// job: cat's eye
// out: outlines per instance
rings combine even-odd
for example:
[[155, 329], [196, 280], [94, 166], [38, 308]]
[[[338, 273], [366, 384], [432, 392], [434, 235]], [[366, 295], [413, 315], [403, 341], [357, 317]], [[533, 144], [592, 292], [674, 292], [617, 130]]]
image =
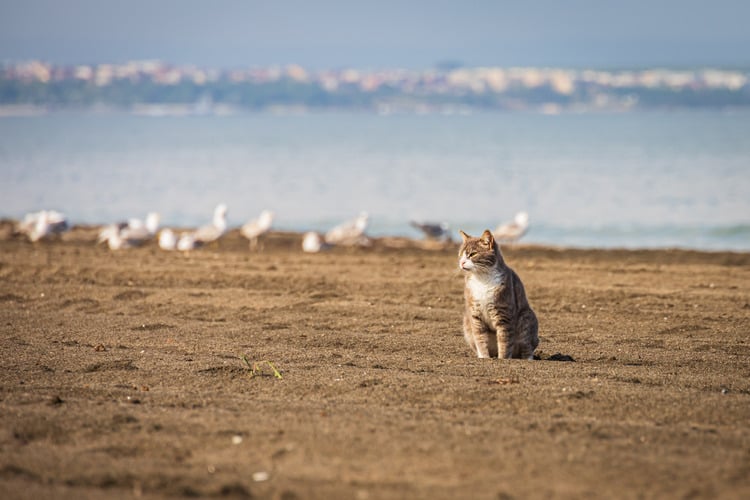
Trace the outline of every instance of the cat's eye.
[[477, 252], [476, 251], [472, 251], [468, 254], [468, 258], [472, 258], [472, 257], [476, 256]]

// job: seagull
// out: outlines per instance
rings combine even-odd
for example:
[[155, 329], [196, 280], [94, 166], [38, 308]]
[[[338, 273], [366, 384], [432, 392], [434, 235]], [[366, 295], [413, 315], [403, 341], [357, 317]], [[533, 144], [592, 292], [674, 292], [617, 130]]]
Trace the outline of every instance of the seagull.
[[111, 224], [103, 228], [98, 235], [98, 243], [107, 242], [110, 249], [114, 250], [132, 248], [140, 245], [148, 241], [154, 237], [158, 230], [160, 222], [160, 215], [154, 212], [147, 214], [145, 222], [136, 218], [132, 218], [126, 222]]
[[177, 234], [173, 231], [171, 229], [165, 228], [159, 234], [158, 244], [161, 249], [169, 251], [173, 251], [177, 250], [182, 251], [188, 251], [196, 248], [196, 243], [192, 232], [182, 232], [178, 238]]
[[212, 222], [210, 225], [203, 226], [199, 228], [192, 234], [196, 245], [206, 244], [217, 240], [222, 237], [227, 228], [226, 214], [227, 215], [228, 208], [226, 204], [221, 203], [215, 207]]
[[160, 223], [160, 215], [154, 211], [146, 215], [145, 223], [140, 221], [139, 219], [131, 219], [126, 227], [122, 228], [120, 232], [122, 238], [132, 241], [144, 242], [154, 237], [158, 230]]
[[350, 221], [345, 222], [333, 228], [326, 233], [324, 237], [325, 242], [329, 244], [342, 244], [347, 245], [360, 244], [368, 240], [364, 233], [368, 225], [369, 217], [368, 212], [362, 212], [358, 217]]
[[165, 228], [159, 234], [158, 244], [161, 249], [171, 251], [175, 250], [177, 245], [177, 238], [175, 234], [171, 229]]
[[494, 232], [494, 236], [498, 241], [507, 242], [513, 242], [517, 241], [527, 232], [529, 225], [529, 217], [527, 213], [522, 211], [517, 213], [514, 218], [514, 221], [509, 223], [499, 225]]
[[250, 248], [253, 249], [257, 248], [259, 237], [270, 230], [274, 219], [274, 213], [269, 210], [263, 210], [257, 218], [246, 223], [241, 227], [240, 231], [243, 236], [250, 240]]
[[176, 246], [177, 250], [182, 251], [189, 251], [195, 249], [198, 245], [196, 241], [193, 233], [187, 232], [182, 232]]
[[34, 242], [63, 233], [69, 229], [67, 218], [62, 213], [52, 210], [40, 210], [42, 211], [25, 214], [23, 221], [18, 224], [18, 231], [28, 236], [30, 241]]
[[123, 238], [119, 231], [114, 231], [107, 235], [106, 239], [101, 242], [106, 241], [110, 250], [116, 250], [133, 248], [138, 243]]
[[450, 240], [451, 238], [449, 230], [450, 228], [448, 224], [444, 222], [440, 223], [422, 223], [411, 220], [410, 225], [422, 231], [427, 239], [436, 240]]
[[304, 252], [309, 253], [316, 253], [327, 249], [331, 247], [328, 245], [320, 234], [316, 232], [311, 231], [304, 234], [302, 244], [302, 248]]

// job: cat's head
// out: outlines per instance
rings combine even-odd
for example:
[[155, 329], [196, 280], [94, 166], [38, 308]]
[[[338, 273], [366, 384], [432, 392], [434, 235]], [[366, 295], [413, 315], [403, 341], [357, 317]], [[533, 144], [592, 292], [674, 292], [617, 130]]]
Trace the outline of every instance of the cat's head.
[[473, 237], [462, 231], [459, 232], [463, 240], [459, 250], [459, 267], [463, 272], [480, 273], [489, 271], [497, 266], [498, 262], [502, 263], [502, 258], [500, 250], [491, 231], [485, 230], [480, 237]]

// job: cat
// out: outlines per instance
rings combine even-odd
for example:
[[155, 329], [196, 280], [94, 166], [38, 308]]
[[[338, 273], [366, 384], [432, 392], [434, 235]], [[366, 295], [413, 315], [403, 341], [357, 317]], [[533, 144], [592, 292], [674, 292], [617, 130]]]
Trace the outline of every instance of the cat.
[[465, 273], [465, 308], [463, 322], [464, 338], [480, 359], [491, 357], [533, 359], [534, 352], [538, 345], [538, 320], [528, 302], [523, 285], [519, 277], [504, 261], [499, 247], [490, 231], [486, 229], [479, 238], [472, 237], [460, 230], [463, 241], [459, 250], [459, 268]]

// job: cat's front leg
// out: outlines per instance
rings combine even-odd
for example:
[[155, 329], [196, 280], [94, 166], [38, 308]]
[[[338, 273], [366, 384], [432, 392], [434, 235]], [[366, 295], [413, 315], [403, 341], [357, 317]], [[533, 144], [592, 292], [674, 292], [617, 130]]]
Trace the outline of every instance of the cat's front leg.
[[491, 357], [491, 351], [495, 351], [490, 344], [491, 331], [480, 317], [472, 317], [471, 322], [471, 331], [474, 342], [474, 345], [478, 358], [487, 358]]
[[477, 352], [475, 339], [473, 331], [472, 322], [472, 317], [468, 314], [464, 314], [463, 321], [463, 332], [464, 338], [467, 343], [470, 347], [472, 351]]
[[[493, 357], [496, 355], [498, 359], [511, 358], [513, 353], [512, 344], [514, 342], [513, 333], [513, 328], [509, 320], [514, 314], [512, 307], [506, 306], [502, 303], [496, 304], [487, 311], [488, 328], [492, 333], [491, 339], [492, 343], [490, 350]], [[507, 302], [506, 299], [501, 302]], [[500, 299], [504, 299], [501, 295]]]
[[488, 335], [478, 335], [475, 339], [475, 344], [478, 358], [482, 359], [483, 358], [490, 358], [489, 346], [489, 342], [487, 336]]
[[513, 351], [510, 345], [511, 340], [510, 325], [503, 322], [498, 322], [496, 330], [497, 334], [497, 343], [498, 359], [509, 359], [512, 357]]

